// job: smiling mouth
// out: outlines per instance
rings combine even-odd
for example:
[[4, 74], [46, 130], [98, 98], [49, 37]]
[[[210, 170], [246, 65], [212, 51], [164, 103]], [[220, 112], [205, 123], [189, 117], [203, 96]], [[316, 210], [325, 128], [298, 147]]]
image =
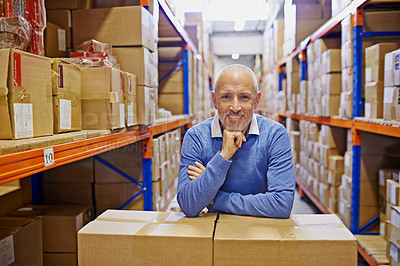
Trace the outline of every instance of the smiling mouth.
[[242, 118], [244, 116], [242, 115], [238, 115], [228, 114], [227, 117], [232, 120], [238, 120]]

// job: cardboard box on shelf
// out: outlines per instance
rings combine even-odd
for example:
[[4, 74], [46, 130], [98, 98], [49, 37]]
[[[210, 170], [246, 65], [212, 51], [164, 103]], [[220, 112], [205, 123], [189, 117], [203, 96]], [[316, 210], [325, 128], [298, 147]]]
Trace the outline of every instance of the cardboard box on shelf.
[[321, 64], [322, 62], [321, 71], [323, 73], [330, 73], [341, 72], [341, 49], [329, 49], [322, 53]]
[[383, 118], [383, 105], [384, 87], [383, 82], [372, 82], [370, 83], [366, 83], [365, 86], [365, 117], [368, 118]]
[[[83, 42], [90, 39], [95, 39], [100, 42], [109, 43], [114, 47], [123, 46], [143, 46], [153, 52], [155, 48], [155, 43], [153, 31], [154, 23], [153, 16], [143, 6], [128, 6], [124, 7], [102, 8], [79, 10], [72, 11], [73, 39], [72, 37], [74, 49]], [[132, 72], [130, 73], [137, 74]]]
[[122, 71], [125, 71], [136, 75], [137, 81], [137, 86], [148, 86], [154, 88], [158, 86], [158, 69], [157, 67], [158, 59], [155, 53], [150, 52], [149, 50], [143, 47], [129, 47], [119, 48], [113, 47], [112, 52], [117, 58], [117, 60], [119, 63]]
[[346, 42], [354, 40], [353, 39], [353, 23], [351, 15], [347, 15], [341, 22], [341, 38], [342, 44], [346, 43]]
[[321, 77], [321, 86], [324, 94], [331, 95], [339, 95], [341, 92], [342, 88], [341, 77], [342, 73], [330, 73], [328, 74], [323, 74]]
[[400, 111], [399, 96], [400, 91], [399, 87], [385, 87], [384, 89], [383, 102], [383, 118], [386, 120], [395, 120], [400, 121]]
[[93, 174], [94, 172], [93, 163], [93, 159], [92, 157], [85, 159], [81, 160], [61, 166], [50, 169], [43, 172], [43, 183], [67, 183], [69, 182], [74, 183], [90, 183], [94, 182], [94, 178]]
[[[237, 216], [222, 214], [216, 226], [214, 240], [214, 265], [237, 264], [261, 264], [267, 261], [271, 264], [280, 265], [319, 264], [320, 260], [327, 264], [335, 265], [340, 264], [356, 264], [357, 258], [357, 244], [355, 238], [335, 215], [293, 215], [288, 219], [268, 219], [256, 217]], [[321, 243], [329, 243], [330, 248], [326, 249], [322, 247]], [[281, 256], [279, 250], [285, 250], [288, 256]], [[263, 248], [264, 252], [258, 252], [259, 248]], [[316, 251], [320, 256], [314, 256]], [[342, 256], [336, 256], [339, 252]], [[322, 225], [325, 229], [320, 229]], [[299, 245], [299, 242], [304, 244]]]
[[156, 109], [155, 102], [155, 90], [152, 88], [145, 86], [137, 86], [137, 93], [138, 123], [143, 125], [147, 125], [153, 123]]
[[395, 51], [393, 51], [385, 54], [384, 63], [384, 83], [385, 87], [390, 87], [394, 86], [395, 80], [394, 72], [395, 66]]
[[346, 92], [341, 92], [340, 99], [339, 116], [343, 118], [352, 118], [353, 112], [353, 96], [352, 92]]
[[48, 9], [50, 10], [46, 10], [47, 21], [52, 23], [64, 29], [66, 34], [66, 46], [67, 54], [68, 56], [72, 48], [72, 38], [71, 34], [72, 22], [72, 14], [70, 9], [62, 9], [52, 10]]
[[86, 68], [81, 68], [81, 74], [82, 112], [82, 129], [107, 129], [111, 130], [125, 127], [125, 113], [124, 96], [122, 86], [121, 71], [117, 69], [109, 67], [90, 67]]
[[48, 57], [66, 57], [67, 55], [66, 40], [66, 31], [65, 29], [50, 22], [47, 22], [47, 24], [46, 28], [44, 32], [45, 51], [45, 55]]
[[74, 204], [79, 204], [92, 205], [94, 196], [93, 185], [90, 183], [53, 183], [47, 182], [43, 184], [43, 202], [47, 204], [67, 204], [65, 203]]
[[300, 76], [298, 72], [295, 72], [287, 74], [287, 91], [288, 95], [290, 95], [294, 93], [299, 93], [300, 85]]
[[15, 186], [16, 185], [10, 186], [12, 185], [8, 186], [0, 186], [0, 215], [6, 215], [11, 212], [23, 206], [24, 201], [23, 198], [23, 191], [19, 185]]
[[88, 9], [93, 7], [93, 0], [46, 0], [45, 3], [46, 10], [59, 9]]
[[2, 260], [1, 258], [2, 265], [43, 265], [42, 250], [42, 221], [37, 218], [4, 217], [0, 217], [0, 241], [2, 245]]
[[59, 59], [52, 59], [52, 82], [54, 129], [54, 133], [58, 133], [72, 131], [77, 131], [82, 129], [81, 100], [81, 74], [80, 69], [78, 66], [71, 64]]
[[389, 233], [390, 231], [389, 241], [396, 244], [400, 243], [400, 207], [398, 206], [392, 206], [391, 211], [391, 219]]
[[41, 217], [42, 222], [43, 242], [43, 252], [56, 252], [66, 253], [70, 252], [73, 253], [77, 251], [77, 234], [76, 232], [91, 220], [93, 216], [93, 211], [92, 207], [83, 205], [27, 205], [12, 213], [8, 216], [19, 217]]
[[51, 59], [43, 57], [17, 50], [11, 49], [2, 49], [0, 52], [0, 67], [1, 71], [0, 80], [0, 99], [0, 119], [1, 123], [0, 130], [0, 139], [17, 139], [52, 135], [53, 131], [53, 120], [51, 88]]
[[344, 157], [340, 155], [332, 155], [330, 156], [329, 157], [329, 170], [334, 171], [337, 173], [343, 174], [344, 172]]
[[338, 154], [344, 154], [344, 153], [346, 149], [346, 141], [347, 133], [345, 129], [336, 127], [332, 127], [325, 125], [321, 125], [321, 129], [319, 133], [320, 135], [320, 139], [321, 139], [320, 143], [329, 147], [330, 148], [336, 148]]
[[322, 112], [322, 116], [325, 117], [331, 117], [337, 115], [338, 115], [338, 111], [340, 104], [340, 95], [323, 95], [321, 100]]
[[[338, 68], [338, 62], [340, 65], [340, 60], [338, 60], [338, 55], [339, 57], [338, 49], [339, 51], [341, 46], [340, 39], [338, 38], [330, 38], [320, 39], [322, 38], [315, 40], [313, 47], [315, 58], [318, 58], [323, 60], [323, 53], [325, 52], [329, 49], [334, 49], [335, 51], [332, 58], [330, 58], [329, 62], [330, 60], [333, 64], [334, 62], [337, 70]], [[328, 56], [332, 57], [332, 55]], [[325, 72], [328, 73], [330, 72]]]
[[400, 26], [398, 23], [394, 23], [395, 21], [399, 21], [400, 19], [400, 11], [398, 10], [390, 10], [392, 11], [386, 10], [388, 11], [378, 11], [364, 12], [363, 15], [363, 20], [364, 22], [363, 27], [365, 31], [398, 31], [400, 30]]
[[[93, 263], [101, 265], [118, 264], [130, 264], [133, 260], [137, 264], [143, 265], [148, 264], [162, 264], [168, 261], [174, 261], [175, 264], [182, 265], [192, 264], [197, 265], [212, 265], [213, 261], [213, 238], [214, 226], [216, 218], [216, 214], [205, 214], [195, 218], [189, 218], [180, 213], [147, 212], [131, 211], [108, 210], [101, 215], [94, 221], [87, 225], [78, 232], [78, 265], [89, 265]], [[169, 251], [178, 249], [183, 246], [187, 247], [189, 251], [177, 257], [175, 253]], [[111, 249], [118, 250], [119, 256], [113, 255], [106, 251]], [[132, 245], [125, 245], [127, 240], [134, 244]], [[146, 243], [144, 250], [143, 239]]]
[[367, 47], [365, 50], [365, 82], [377, 82], [384, 81], [384, 68], [385, 54], [392, 51], [396, 50], [400, 47], [400, 43], [380, 43]]
[[386, 182], [386, 202], [390, 203], [393, 205], [398, 206], [400, 202], [400, 187], [399, 183], [393, 180], [389, 179], [387, 179]]
[[124, 72], [124, 83], [125, 115], [125, 123], [127, 127], [133, 126], [138, 124], [137, 103], [137, 87], [136, 76], [127, 72]]

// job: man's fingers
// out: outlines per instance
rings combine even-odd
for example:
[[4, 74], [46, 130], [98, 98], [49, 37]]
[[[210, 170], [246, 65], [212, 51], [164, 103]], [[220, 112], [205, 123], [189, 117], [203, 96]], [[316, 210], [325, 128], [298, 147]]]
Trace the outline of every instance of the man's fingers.
[[248, 141], [247, 140], [244, 134], [242, 134], [242, 141], [244, 142]]
[[192, 180], [197, 179], [197, 177], [189, 175], [189, 178]]
[[205, 171], [206, 167], [204, 166], [200, 163], [196, 161], [195, 164], [197, 167], [204, 171]]
[[192, 171], [188, 171], [187, 173], [192, 176], [195, 176], [196, 178], [200, 176], [200, 173], [199, 173]]
[[189, 170], [196, 172], [200, 174], [204, 171], [199, 168], [195, 166], [188, 166]]

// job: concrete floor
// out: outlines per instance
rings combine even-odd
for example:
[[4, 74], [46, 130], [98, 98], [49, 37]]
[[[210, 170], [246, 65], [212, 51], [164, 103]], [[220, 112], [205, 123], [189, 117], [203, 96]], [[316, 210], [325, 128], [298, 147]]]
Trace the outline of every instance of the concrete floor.
[[300, 199], [300, 197], [298, 189], [296, 187], [295, 197], [292, 210], [292, 214], [317, 214], [321, 213], [306, 196], [304, 199]]

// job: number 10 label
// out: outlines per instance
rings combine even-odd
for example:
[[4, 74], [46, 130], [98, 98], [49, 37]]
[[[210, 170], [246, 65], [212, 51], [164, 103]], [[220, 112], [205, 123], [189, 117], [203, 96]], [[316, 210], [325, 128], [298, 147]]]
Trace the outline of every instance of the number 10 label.
[[54, 164], [54, 152], [52, 147], [50, 148], [44, 149], [44, 166], [46, 167], [50, 166]]

